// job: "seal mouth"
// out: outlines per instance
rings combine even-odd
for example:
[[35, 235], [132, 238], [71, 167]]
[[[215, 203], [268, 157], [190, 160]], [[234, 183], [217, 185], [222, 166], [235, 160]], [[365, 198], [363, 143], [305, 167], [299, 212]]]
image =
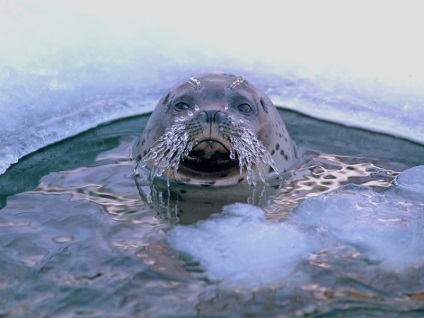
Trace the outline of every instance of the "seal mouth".
[[230, 159], [230, 150], [222, 142], [215, 140], [204, 140], [196, 145], [189, 153], [187, 156], [183, 157], [181, 163], [187, 167], [197, 171], [201, 171], [203, 173], [212, 173], [225, 171], [239, 165], [239, 161], [236, 155], [234, 159]]

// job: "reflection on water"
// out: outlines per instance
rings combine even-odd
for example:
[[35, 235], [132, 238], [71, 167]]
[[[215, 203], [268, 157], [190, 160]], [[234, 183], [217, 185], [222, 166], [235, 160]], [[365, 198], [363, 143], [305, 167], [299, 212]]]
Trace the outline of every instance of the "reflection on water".
[[[381, 269], [375, 260], [363, 257], [353, 245], [328, 246], [311, 252], [278, 287], [226, 288], [218, 281], [211, 281], [204, 268], [196, 259], [172, 249], [168, 241], [175, 222], [197, 225], [199, 219], [218, 223], [204, 223], [206, 233], [208, 224], [221, 224], [218, 217], [208, 217], [211, 213], [222, 210], [222, 206], [237, 200], [263, 206], [269, 227], [293, 223], [302, 216], [295, 208], [308, 197], [321, 198], [320, 194], [328, 194], [322, 206], [329, 206], [333, 197], [342, 197], [346, 191], [357, 191], [359, 196], [373, 196], [373, 205], [392, 204], [382, 199], [398, 173], [424, 157], [424, 147], [393, 138], [321, 123], [293, 113], [284, 112], [288, 128], [301, 145], [321, 152], [307, 150], [301, 167], [284, 176], [284, 182], [271, 181], [269, 185], [232, 189], [210, 194], [208, 198], [192, 189], [176, 188], [173, 193], [164, 193], [160, 186], [152, 189], [143, 179], [138, 179], [138, 190], [133, 176], [134, 162], [129, 159], [132, 147], [147, 118], [134, 118], [106, 125], [38, 152], [13, 167], [0, 178], [2, 205], [0, 213], [0, 317], [42, 316], [97, 317], [114, 316], [121, 317], [136, 316], [157, 317], [180, 316], [306, 316], [321, 317], [370, 316], [393, 317], [403, 316], [418, 317], [422, 314], [424, 282], [422, 265], [412, 267], [406, 272]], [[303, 236], [302, 227], [321, 230], [316, 232], [325, 240], [321, 225], [304, 222], [297, 229]], [[352, 183], [362, 187], [353, 189], [339, 186]], [[357, 202], [358, 212], [371, 208]], [[403, 149], [396, 161], [393, 148]], [[343, 148], [341, 140], [356, 140]], [[317, 133], [314, 129], [321, 131], [321, 141], [315, 140]], [[392, 145], [386, 152], [380, 142]], [[406, 212], [410, 211], [406, 203], [399, 202]], [[332, 235], [342, 235], [347, 230], [341, 229]], [[365, 158], [379, 158], [400, 163]], [[304, 131], [297, 131], [301, 123]], [[140, 199], [140, 188], [145, 197]]]
[[169, 184], [169, 180], [156, 178], [152, 184], [149, 177], [149, 170], [140, 170], [141, 175], [134, 178], [141, 198], [147, 203], [152, 203], [160, 217], [171, 223], [188, 224], [207, 218], [214, 213], [220, 212], [224, 206], [237, 202], [245, 202], [263, 208], [270, 219], [279, 220], [289, 216], [293, 208], [297, 206], [301, 201], [335, 189], [343, 185], [351, 183], [382, 189], [390, 187], [401, 170], [405, 169], [405, 165], [384, 162], [374, 159], [319, 154], [313, 151], [305, 151], [302, 163], [296, 168], [289, 172], [270, 180], [266, 183], [261, 183], [254, 187], [242, 185], [214, 188], [203, 188], [173, 183]]
[[393, 183], [394, 179], [405, 166], [401, 164], [395, 164], [367, 158], [329, 155], [319, 154], [308, 150], [305, 154], [303, 164], [298, 168], [293, 170], [290, 177], [282, 184], [274, 201], [270, 207], [266, 207], [264, 211], [270, 210], [269, 216], [277, 220], [289, 216], [292, 209], [298, 205], [301, 201], [335, 189], [343, 185], [351, 183], [371, 187], [380, 190], [390, 187]]

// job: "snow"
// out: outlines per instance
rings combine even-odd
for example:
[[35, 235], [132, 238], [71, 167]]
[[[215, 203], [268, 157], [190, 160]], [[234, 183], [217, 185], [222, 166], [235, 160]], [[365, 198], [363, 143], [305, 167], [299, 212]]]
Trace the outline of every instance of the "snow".
[[163, 2], [125, 1], [114, 2], [90, 1], [13, 1], [1, 0], [0, 8], [0, 173], [23, 156], [49, 144], [73, 135], [106, 121], [151, 111], [161, 94], [175, 82], [194, 74], [211, 71], [229, 71], [243, 75], [270, 94], [276, 104], [315, 116], [351, 125], [394, 134], [419, 142], [424, 142], [424, 112], [422, 87], [424, 83], [424, 64], [420, 62], [424, 52], [419, 40], [423, 24], [417, 2], [388, 3], [383, 1], [344, 3], [329, 1], [314, 3], [301, 1], [275, 4], [267, 1], [256, 4], [217, 1], [200, 5], [194, 1]]

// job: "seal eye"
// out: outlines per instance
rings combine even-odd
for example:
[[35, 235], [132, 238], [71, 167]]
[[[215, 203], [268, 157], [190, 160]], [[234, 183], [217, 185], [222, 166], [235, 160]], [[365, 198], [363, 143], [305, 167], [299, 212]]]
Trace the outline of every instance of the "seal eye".
[[252, 112], [252, 107], [248, 104], [244, 103], [239, 105], [238, 104], [237, 108], [240, 112], [244, 114], [248, 114]]
[[183, 102], [180, 102], [176, 104], [175, 107], [176, 109], [181, 110], [186, 110], [190, 108], [189, 105]]

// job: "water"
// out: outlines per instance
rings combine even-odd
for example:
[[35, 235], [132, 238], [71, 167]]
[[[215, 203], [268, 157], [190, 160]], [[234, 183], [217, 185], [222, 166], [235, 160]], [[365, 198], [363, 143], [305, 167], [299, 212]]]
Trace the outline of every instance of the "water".
[[[0, 222], [2, 230], [0, 234], [0, 314], [5, 317], [48, 316], [69, 317], [140, 316], [153, 317], [182, 316], [287, 316], [340, 317], [359, 315], [389, 317], [419, 317], [423, 312], [422, 235], [424, 202], [420, 194], [423, 169], [419, 165], [424, 153], [424, 147], [409, 141], [320, 121], [288, 111], [282, 111], [287, 127], [306, 154], [302, 165], [277, 189], [265, 189], [259, 184], [254, 188], [262, 198], [261, 208], [245, 203], [229, 204], [221, 213], [192, 220], [185, 225], [176, 224], [141, 199], [133, 176], [134, 162], [129, 159], [136, 137], [147, 122], [147, 116], [135, 117], [104, 125], [31, 154], [0, 176], [1, 201]], [[200, 212], [196, 204], [191, 205], [192, 213]], [[398, 177], [399, 172], [414, 166]]]

